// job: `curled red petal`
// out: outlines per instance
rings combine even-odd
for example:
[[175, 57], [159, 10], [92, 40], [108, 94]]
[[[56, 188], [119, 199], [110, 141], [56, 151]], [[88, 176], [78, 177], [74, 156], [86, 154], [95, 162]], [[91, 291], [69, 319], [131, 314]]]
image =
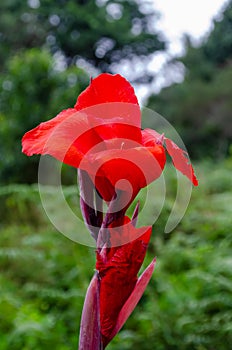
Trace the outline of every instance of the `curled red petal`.
[[134, 104], [138, 104], [137, 96], [136, 98], [134, 90], [128, 81], [120, 75], [113, 75], [106, 73], [104, 73], [91, 80], [90, 84], [85, 91], [80, 94], [75, 105], [75, 109], [80, 110], [94, 105], [111, 102], [122, 102]]
[[[83, 169], [87, 171], [93, 179], [98, 190], [104, 199], [109, 201], [112, 197], [108, 197], [112, 195], [112, 188], [123, 191], [128, 192], [128, 199], [131, 203], [140, 189], [146, 186], [159, 177], [163, 170], [166, 160], [164, 147], [160, 145], [155, 145], [152, 147], [144, 147], [140, 146], [123, 150], [123, 144], [121, 149], [111, 149], [99, 152], [86, 157], [80, 165]], [[108, 185], [110, 184], [111, 187], [109, 191], [109, 186], [105, 186], [103, 181], [106, 177], [108, 181]]]
[[189, 178], [193, 185], [197, 186], [198, 182], [191, 164], [189, 160], [187, 152], [180, 148], [171, 140], [158, 133], [157, 131], [150, 129], [146, 129], [142, 131], [142, 141], [144, 145], [148, 147], [157, 144], [163, 144], [165, 140], [165, 142], [167, 151], [171, 157], [174, 165], [176, 168], [178, 170], [184, 175]]
[[147, 128], [147, 129], [142, 130], [142, 144], [147, 147], [153, 147], [153, 146], [158, 144], [159, 145], [163, 145], [164, 134], [160, 134], [156, 131], [152, 129]]
[[189, 178], [192, 183], [196, 186], [198, 185], [198, 181], [196, 177], [193, 169], [188, 157], [187, 152], [181, 149], [171, 140], [167, 138], [165, 138], [166, 147], [167, 151], [171, 157], [174, 165], [177, 170], [178, 170], [184, 175]]

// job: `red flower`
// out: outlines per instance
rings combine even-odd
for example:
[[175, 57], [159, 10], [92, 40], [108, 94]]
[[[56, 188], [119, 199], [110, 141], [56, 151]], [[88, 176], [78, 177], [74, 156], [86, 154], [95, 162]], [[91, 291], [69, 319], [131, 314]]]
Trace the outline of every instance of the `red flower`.
[[[24, 153], [30, 156], [34, 154], [49, 154], [67, 164], [87, 171], [96, 187], [104, 200], [110, 201], [116, 192], [121, 190], [127, 192], [126, 205], [127, 208], [137, 194], [139, 190], [160, 176], [166, 161], [165, 150], [160, 135], [152, 130], [141, 131], [140, 111], [137, 99], [131, 86], [124, 78], [119, 75], [102, 74], [92, 80], [89, 86], [78, 98], [74, 108], [64, 110], [57, 116], [49, 121], [43, 123], [25, 134], [22, 141]], [[196, 185], [197, 181], [185, 153], [171, 141], [165, 138], [167, 150], [173, 159], [175, 167], [182, 172]]]
[[[117, 319], [124, 304], [131, 294], [137, 282], [137, 275], [144, 259], [151, 234], [151, 227], [145, 227], [136, 229], [131, 223], [129, 218], [125, 217], [123, 225], [113, 228], [109, 228], [109, 236], [111, 239], [112, 248], [102, 248], [100, 252], [97, 252], [97, 258], [96, 269], [98, 270], [100, 278], [100, 318], [101, 332], [103, 339], [103, 344], [105, 345], [112, 339], [111, 335], [116, 325]], [[126, 239], [129, 243], [122, 245]], [[117, 222], [113, 222], [114, 226], [117, 225]]]
[[[78, 98], [74, 108], [67, 109], [51, 120], [43, 123], [25, 134], [22, 141], [24, 153], [30, 156], [34, 154], [48, 154], [65, 163], [80, 169], [79, 176], [82, 212], [86, 223], [91, 233], [97, 242], [97, 256], [96, 271], [88, 290], [82, 316], [80, 339], [80, 350], [94, 349], [99, 350], [106, 346], [121, 328], [141, 297], [151, 277], [154, 267], [155, 259], [138, 279], [137, 275], [145, 256], [151, 233], [151, 227], [135, 228], [134, 224], [138, 215], [138, 204], [131, 220], [125, 216], [125, 211], [140, 190], [160, 176], [165, 165], [166, 159], [166, 149], [171, 157], [175, 167], [191, 180], [193, 184], [198, 184], [186, 152], [182, 150], [172, 141], [150, 129], [141, 130], [141, 117], [137, 99], [131, 86], [121, 75], [102, 74], [96, 78], [92, 80], [89, 86]], [[110, 202], [108, 211], [103, 218], [102, 208], [91, 204], [100, 200], [93, 192], [96, 188], [101, 195], [100, 202], [102, 206], [102, 199]]]

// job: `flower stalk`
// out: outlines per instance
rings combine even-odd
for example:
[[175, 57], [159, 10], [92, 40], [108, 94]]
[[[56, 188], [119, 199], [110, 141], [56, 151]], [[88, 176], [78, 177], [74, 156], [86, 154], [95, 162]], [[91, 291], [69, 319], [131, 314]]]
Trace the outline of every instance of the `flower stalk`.
[[79, 343], [79, 350], [103, 350], [103, 344], [101, 339], [100, 324], [100, 305], [99, 301], [100, 297], [100, 280], [99, 275], [96, 271], [91, 281], [87, 291], [83, 308], [80, 328]]

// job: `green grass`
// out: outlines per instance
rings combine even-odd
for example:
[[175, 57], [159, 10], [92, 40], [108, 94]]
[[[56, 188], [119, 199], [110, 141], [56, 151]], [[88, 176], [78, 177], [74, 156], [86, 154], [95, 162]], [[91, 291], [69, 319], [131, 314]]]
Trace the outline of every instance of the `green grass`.
[[[152, 279], [142, 299], [122, 330], [108, 346], [109, 350], [130, 349], [155, 350], [228, 350], [232, 343], [232, 260], [231, 256], [232, 242], [232, 208], [231, 163], [199, 164], [197, 171], [200, 182], [199, 187], [194, 189], [191, 201], [186, 213], [180, 224], [169, 234], [162, 233], [174, 199], [175, 189], [174, 172], [168, 176], [167, 198], [163, 210], [154, 226], [152, 238], [145, 264], [149, 263], [153, 256], [157, 255], [157, 265]], [[73, 242], [62, 235], [52, 226], [42, 208], [37, 186], [13, 186], [0, 188], [0, 310], [0, 350], [49, 350], [53, 348], [59, 350], [77, 349], [79, 324], [85, 292], [94, 270], [94, 249]], [[64, 190], [65, 195], [73, 211], [80, 217], [77, 190], [71, 187]], [[62, 219], [62, 206], [54, 199], [51, 203], [51, 209], [58, 213]], [[79, 234], [88, 235], [81, 222], [75, 227]], [[149, 216], [154, 210], [152, 200], [143, 214]], [[140, 197], [142, 205], [145, 200]], [[145, 222], [150, 217], [144, 217]]]

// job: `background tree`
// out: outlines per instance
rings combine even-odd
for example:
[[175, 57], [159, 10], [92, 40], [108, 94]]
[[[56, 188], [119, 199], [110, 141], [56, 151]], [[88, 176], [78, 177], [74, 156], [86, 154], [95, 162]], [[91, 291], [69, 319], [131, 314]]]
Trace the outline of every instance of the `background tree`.
[[[192, 78], [197, 76], [196, 71], [202, 72], [202, 79], [206, 78], [208, 77], [203, 75], [209, 71], [210, 71], [212, 75], [217, 72], [214, 68], [223, 68], [223, 66], [230, 64], [232, 56], [232, 38], [231, 34], [232, 22], [232, 1], [229, 1], [223, 12], [219, 14], [213, 22], [213, 29], [209, 35], [203, 43], [198, 47], [194, 47], [191, 42], [191, 40], [187, 40], [186, 45], [187, 50], [186, 55], [182, 58], [182, 62], [183, 62], [187, 70], [187, 74]], [[198, 66], [203, 64], [203, 68]]]
[[184, 83], [176, 84], [162, 90], [160, 94], [151, 96], [148, 102], [149, 107], [164, 115], [170, 122], [174, 124], [182, 136], [184, 141], [191, 152], [192, 156], [198, 157], [209, 156], [215, 158], [225, 157], [229, 150], [232, 142], [232, 104], [231, 100], [232, 92], [232, 67], [231, 63], [232, 55], [232, 39], [231, 35], [232, 27], [232, 1], [230, 1], [224, 11], [217, 20], [214, 21], [214, 26], [212, 31], [202, 44], [198, 47], [194, 47], [190, 39], [186, 37], [186, 55], [178, 60], [184, 64], [186, 71]]
[[46, 0], [24, 0], [19, 2], [15, 0], [2, 0], [0, 6], [0, 61], [2, 65], [10, 53], [21, 49], [45, 46], [53, 53], [60, 52], [64, 55], [68, 64], [75, 63], [78, 58], [83, 58], [102, 71], [111, 71], [112, 63], [120, 62], [124, 57], [128, 60], [135, 56], [146, 60], [155, 50], [164, 50], [164, 43], [155, 29], [157, 15], [154, 11], [151, 2], [147, 1], [126, 0], [122, 1], [118, 0], [60, 0], [53, 2]]

